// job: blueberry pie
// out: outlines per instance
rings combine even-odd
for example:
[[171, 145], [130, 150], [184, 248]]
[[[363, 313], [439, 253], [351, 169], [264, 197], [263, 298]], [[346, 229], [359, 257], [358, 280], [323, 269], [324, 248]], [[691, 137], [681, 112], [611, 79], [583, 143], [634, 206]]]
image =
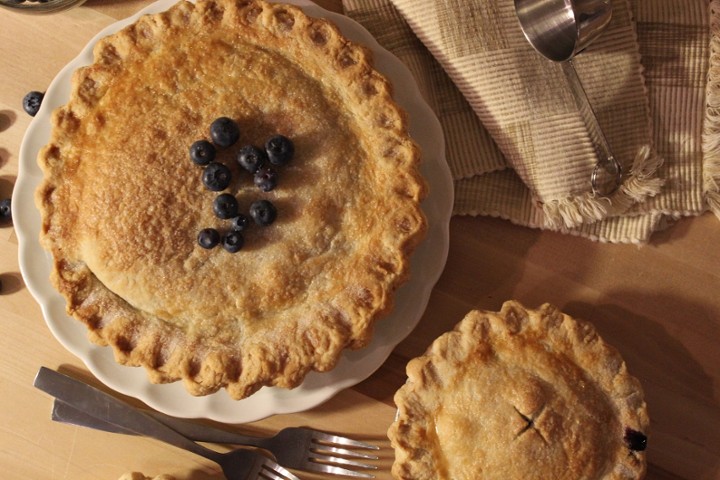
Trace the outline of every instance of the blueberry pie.
[[618, 352], [604, 342], [590, 324], [573, 319], [547, 304], [536, 310], [529, 310], [511, 300], [505, 303], [500, 312], [471, 311], [453, 330], [437, 338], [424, 356], [411, 360], [407, 366], [408, 380], [395, 395], [399, 415], [388, 433], [397, 456], [392, 469], [394, 478], [411, 480], [580, 480], [641, 479], [645, 473], [648, 418], [641, 386], [628, 372]]
[[[345, 39], [331, 22], [306, 16], [298, 7], [255, 0], [200, 0], [195, 3], [182, 1], [163, 13], [143, 16], [137, 22], [97, 43], [92, 64], [75, 72], [69, 103], [54, 112], [51, 140], [38, 157], [45, 176], [35, 196], [43, 218], [41, 241], [54, 257], [52, 282], [67, 301], [68, 313], [88, 326], [92, 342], [112, 346], [118, 363], [146, 368], [153, 383], [182, 380], [191, 394], [205, 395], [226, 387], [231, 398], [242, 399], [265, 385], [293, 388], [310, 372], [332, 370], [343, 350], [364, 347], [370, 340], [375, 322], [392, 308], [395, 289], [409, 276], [409, 257], [426, 232], [426, 220], [420, 207], [427, 188], [419, 172], [419, 149], [408, 135], [405, 115], [392, 99], [389, 82], [373, 68], [368, 50]], [[249, 163], [263, 161], [268, 150], [274, 176], [266, 174], [256, 186]], [[266, 152], [248, 160], [248, 145]]]

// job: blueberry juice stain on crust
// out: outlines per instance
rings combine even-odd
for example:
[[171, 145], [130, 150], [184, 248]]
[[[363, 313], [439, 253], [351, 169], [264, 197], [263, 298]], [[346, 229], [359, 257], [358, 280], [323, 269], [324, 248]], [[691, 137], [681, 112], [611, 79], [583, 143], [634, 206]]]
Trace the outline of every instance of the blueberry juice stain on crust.
[[629, 449], [635, 451], [644, 451], [647, 447], [647, 436], [644, 434], [630, 428], [626, 428], [624, 439]]

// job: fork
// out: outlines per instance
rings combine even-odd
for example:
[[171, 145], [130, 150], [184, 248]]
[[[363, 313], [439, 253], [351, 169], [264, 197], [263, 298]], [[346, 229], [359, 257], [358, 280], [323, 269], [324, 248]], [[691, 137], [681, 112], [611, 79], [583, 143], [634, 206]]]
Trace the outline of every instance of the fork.
[[244, 449], [237, 449], [224, 454], [203, 446], [187, 438], [163, 423], [116, 398], [78, 380], [41, 366], [33, 384], [41, 390], [95, 418], [137, 434], [148, 436], [204, 457], [220, 465], [226, 478], [230, 480], [301, 480], [271, 459], [255, 451]]
[[[282, 430], [273, 437], [266, 438], [249, 436], [173, 417], [154, 411], [147, 411], [146, 413], [190, 439], [200, 442], [253, 446], [269, 451], [280, 464], [292, 469], [361, 478], [373, 478], [373, 475], [344, 468], [349, 467], [360, 469], [376, 469], [376, 466], [361, 463], [349, 458], [362, 459], [378, 459], [376, 455], [355, 451], [359, 450], [378, 450], [378, 446], [302, 427], [290, 427]], [[118, 429], [113, 425], [101, 422], [81, 411], [56, 399], [53, 409], [52, 416], [53, 420], [117, 433]]]

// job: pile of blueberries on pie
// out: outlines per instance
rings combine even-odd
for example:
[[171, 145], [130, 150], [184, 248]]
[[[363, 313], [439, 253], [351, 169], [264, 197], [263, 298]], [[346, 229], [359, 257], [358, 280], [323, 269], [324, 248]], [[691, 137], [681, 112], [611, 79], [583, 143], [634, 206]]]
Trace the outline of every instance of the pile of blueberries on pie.
[[[220, 193], [213, 202], [213, 211], [218, 218], [230, 221], [230, 229], [222, 235], [216, 228], [203, 228], [198, 235], [198, 243], [202, 248], [211, 249], [221, 244], [224, 249], [232, 253], [238, 252], [244, 245], [243, 231], [247, 229], [252, 222], [261, 226], [267, 226], [273, 223], [277, 216], [277, 210], [269, 200], [258, 200], [251, 204], [247, 215], [240, 212], [237, 199], [231, 193]], [[241, 134], [237, 123], [228, 117], [220, 117], [212, 122], [210, 128], [210, 141], [205, 139], [194, 142], [190, 148], [190, 158], [195, 164], [203, 166], [202, 181], [207, 189], [214, 192], [219, 192], [229, 187], [232, 179], [231, 171], [225, 164], [215, 161], [216, 148], [227, 148], [237, 143]], [[294, 145], [291, 140], [282, 135], [275, 135], [268, 139], [263, 148], [252, 145], [246, 145], [240, 148], [237, 154], [237, 161], [240, 167], [253, 175], [254, 184], [262, 191], [269, 192], [277, 186], [278, 178], [276, 167], [285, 166], [294, 156]]]

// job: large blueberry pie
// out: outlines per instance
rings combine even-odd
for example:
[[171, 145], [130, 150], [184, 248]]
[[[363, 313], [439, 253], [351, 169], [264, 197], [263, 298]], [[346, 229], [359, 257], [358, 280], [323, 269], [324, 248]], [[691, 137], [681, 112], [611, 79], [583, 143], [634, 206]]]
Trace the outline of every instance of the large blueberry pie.
[[112, 346], [118, 363], [146, 368], [153, 382], [183, 381], [192, 395], [205, 395], [226, 387], [231, 397], [240, 400], [266, 385], [293, 388], [311, 371], [332, 370], [344, 348], [359, 349], [369, 342], [375, 322], [392, 308], [395, 289], [409, 276], [409, 258], [427, 228], [420, 204], [427, 188], [419, 172], [419, 150], [408, 135], [405, 115], [392, 99], [389, 82], [373, 68], [368, 50], [347, 40], [331, 22], [306, 16], [298, 7], [255, 0], [200, 0], [195, 3], [181, 1], [163, 13], [143, 16], [137, 22], [97, 42], [93, 63], [75, 72], [69, 103], [54, 112], [51, 140], [38, 157], [45, 176], [35, 196], [42, 215], [41, 242], [54, 256], [52, 282], [66, 299], [68, 313], [87, 325], [93, 343]]
[[408, 380], [395, 395], [399, 415], [388, 432], [397, 456], [392, 470], [394, 478], [408, 480], [602, 480], [639, 479], [644, 475], [646, 438], [649, 421], [640, 383], [629, 374], [619, 353], [601, 339], [591, 324], [571, 318], [548, 304], [530, 311], [515, 301], [505, 302], [500, 312], [472, 311], [453, 330], [436, 339], [425, 355], [410, 361], [407, 367]]

